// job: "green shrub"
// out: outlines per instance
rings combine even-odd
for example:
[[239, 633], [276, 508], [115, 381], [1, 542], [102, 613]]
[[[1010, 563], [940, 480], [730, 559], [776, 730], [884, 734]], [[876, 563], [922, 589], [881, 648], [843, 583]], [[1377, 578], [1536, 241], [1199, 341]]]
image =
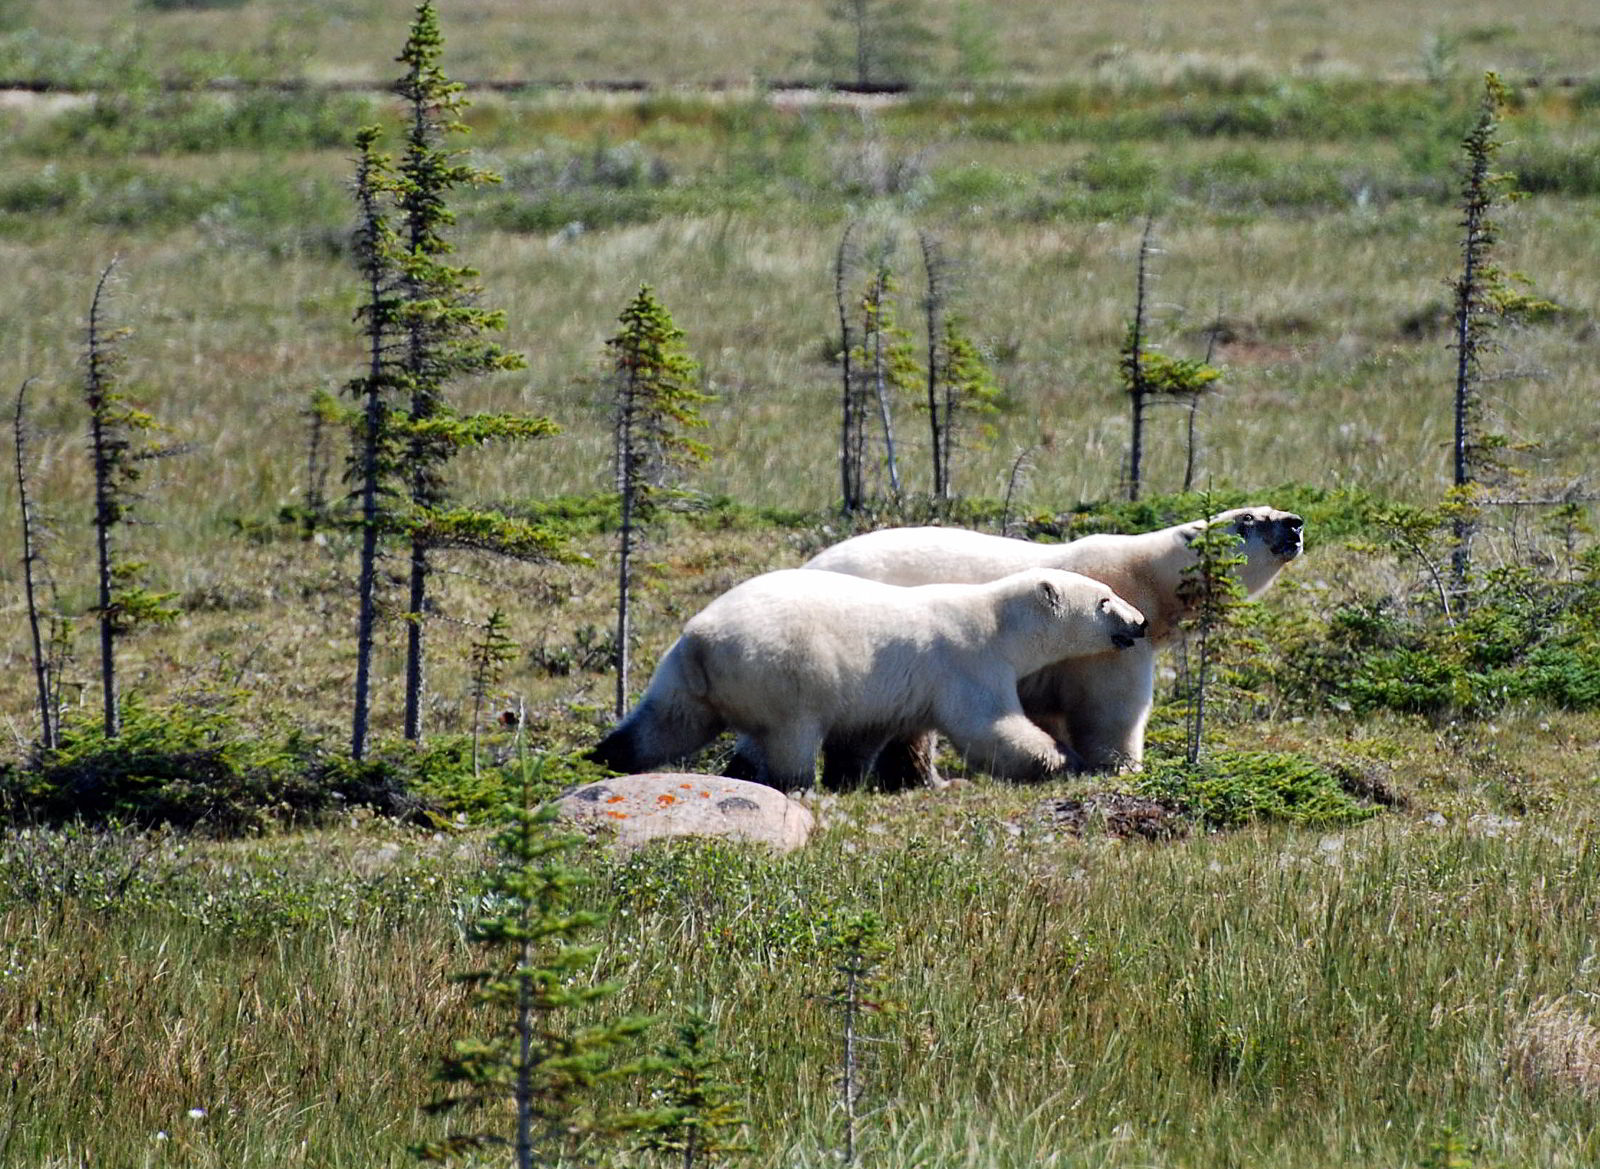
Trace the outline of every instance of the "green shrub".
[[1255, 821], [1274, 821], [1306, 826], [1327, 826], [1357, 823], [1376, 814], [1377, 808], [1352, 798], [1331, 770], [1295, 754], [1221, 751], [1209, 753], [1192, 766], [1179, 759], [1155, 762], [1139, 777], [1138, 793], [1174, 804], [1210, 828], [1231, 828]]
[[272, 826], [311, 823], [356, 806], [368, 806], [386, 814], [414, 818], [425, 809], [422, 801], [407, 791], [397, 773], [376, 768], [359, 769], [326, 754], [320, 744], [292, 730], [278, 737], [240, 727], [234, 702], [227, 697], [155, 711], [134, 700], [124, 705], [122, 733], [107, 739], [98, 722], [69, 723], [63, 730], [61, 745], [26, 764], [12, 764], [0, 769], [0, 808], [11, 823], [50, 825], [70, 823], [181, 827], [223, 836], [257, 832]]

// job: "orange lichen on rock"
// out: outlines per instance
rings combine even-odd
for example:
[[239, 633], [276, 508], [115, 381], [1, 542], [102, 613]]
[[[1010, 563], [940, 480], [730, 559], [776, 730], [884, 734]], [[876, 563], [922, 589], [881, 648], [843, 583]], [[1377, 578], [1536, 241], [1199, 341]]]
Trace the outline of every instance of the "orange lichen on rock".
[[624, 801], [627, 797], [620, 795], [613, 795], [608, 798], [606, 802], [612, 804]]
[[658, 805], [663, 806], [667, 806], [677, 802], [677, 797], [669, 793], [661, 793], [657, 798]]

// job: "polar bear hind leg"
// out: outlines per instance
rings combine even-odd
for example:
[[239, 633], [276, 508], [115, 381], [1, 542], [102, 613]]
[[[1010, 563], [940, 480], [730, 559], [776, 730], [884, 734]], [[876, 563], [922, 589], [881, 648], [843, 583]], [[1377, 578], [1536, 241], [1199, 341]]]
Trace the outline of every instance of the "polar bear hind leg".
[[935, 732], [927, 731], [905, 738], [897, 738], [884, 745], [873, 770], [883, 791], [899, 791], [925, 787], [941, 787], [945, 782], [936, 769], [938, 739]]

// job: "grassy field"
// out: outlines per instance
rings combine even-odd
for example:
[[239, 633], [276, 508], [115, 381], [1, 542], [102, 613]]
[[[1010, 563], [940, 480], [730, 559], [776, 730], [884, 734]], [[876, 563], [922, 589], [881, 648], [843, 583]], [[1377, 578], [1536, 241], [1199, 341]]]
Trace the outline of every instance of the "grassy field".
[[[470, 147], [506, 180], [463, 201], [456, 240], [529, 367], [461, 388], [462, 407], [548, 414], [562, 436], [465, 462], [459, 495], [545, 516], [558, 498], [582, 561], [542, 566], [452, 562], [443, 578], [427, 725], [444, 741], [471, 730], [465, 656], [472, 625], [503, 605], [523, 651], [495, 697], [527, 703], [532, 746], [555, 753], [591, 743], [610, 720], [605, 645], [614, 602], [606, 337], [641, 282], [655, 286], [706, 371], [711, 462], [690, 481], [700, 506], [660, 526], [647, 549], [637, 652], [647, 668], [701, 604], [754, 571], [794, 565], [851, 529], [838, 515], [834, 258], [847, 223], [890, 249], [914, 329], [922, 280], [914, 233], [933, 231], [958, 261], [957, 308], [992, 364], [1009, 406], [960, 451], [954, 480], [984, 527], [1009, 519], [1037, 535], [1162, 522], [1161, 514], [1089, 508], [1122, 494], [1128, 422], [1116, 379], [1144, 216], [1156, 216], [1154, 336], [1169, 354], [1200, 357], [1213, 335], [1225, 377], [1199, 414], [1199, 484], [1307, 515], [1308, 551], [1239, 631], [1213, 731], [1219, 747], [1289, 752], [1377, 777], [1400, 801], [1356, 823], [1259, 823], [1152, 844], [1067, 832], [1053, 809], [1104, 784], [999, 785], [978, 774], [950, 791], [824, 797], [818, 843], [782, 862], [710, 847], [586, 858], [593, 904], [611, 911], [596, 972], [622, 982], [617, 1011], [711, 1012], [748, 1096], [756, 1166], [833, 1164], [839, 1133], [819, 939], [828, 914], [874, 909], [889, 923], [891, 997], [869, 1069], [866, 1163], [888, 1166], [1583, 1166], [1600, 1158], [1600, 989], [1593, 943], [1600, 787], [1592, 510], [1497, 509], [1482, 542], [1483, 607], [1448, 624], [1433, 608], [1429, 565], [1383, 521], [1386, 505], [1436, 505], [1450, 482], [1449, 282], [1459, 261], [1456, 163], [1487, 65], [1517, 85], [1499, 161], [1531, 195], [1503, 212], [1499, 257], [1561, 311], [1499, 336], [1485, 403], [1520, 473], [1507, 492], [1590, 495], [1600, 363], [1600, 84], [1582, 76], [1600, 47], [1600, 22], [1586, 5], [1331, 8], [1316, 4], [981, 5], [929, 0], [919, 89], [892, 101], [738, 92], [472, 94]], [[154, 470], [128, 548], [183, 608], [177, 624], [125, 643], [126, 685], [154, 710], [227, 708], [249, 742], [270, 746], [292, 730], [337, 752], [348, 727], [355, 561], [348, 532], [303, 533], [281, 514], [306, 502], [307, 402], [360, 371], [349, 187], [354, 127], [396, 115], [377, 95], [168, 92], [151, 81], [226, 76], [367, 80], [389, 77], [410, 6], [397, 0], [179, 4], [0, 1], [0, 74], [101, 88], [0, 104], [0, 249], [13, 291], [0, 299], [0, 388], [32, 378], [32, 484], [63, 609], [82, 616], [93, 602], [79, 346], [95, 277], [114, 256], [129, 391], [193, 449]], [[475, 964], [461, 930], [478, 909], [485, 829], [442, 820], [423, 831], [356, 810], [320, 828], [223, 841], [179, 832], [10, 830], [0, 840], [1, 1165], [398, 1166], [437, 1123], [420, 1114], [435, 1058], [482, 1022], [447, 976]], [[445, 4], [446, 69], [456, 77], [704, 81], [825, 76], [812, 50], [824, 5], [539, 5]], [[0, 558], [0, 710], [16, 762], [34, 733], [17, 545]], [[870, 523], [927, 516], [926, 422], [907, 402], [897, 418], [911, 498]], [[1186, 456], [1181, 411], [1153, 415], [1146, 490], [1176, 492]], [[377, 729], [398, 733], [398, 617], [383, 625]], [[86, 617], [69, 679], [80, 716], [92, 718], [95, 679]], [[1164, 703], [1151, 730], [1152, 758], [1172, 757], [1182, 712]], [[14, 542], [18, 494], [0, 480], [0, 533]]]

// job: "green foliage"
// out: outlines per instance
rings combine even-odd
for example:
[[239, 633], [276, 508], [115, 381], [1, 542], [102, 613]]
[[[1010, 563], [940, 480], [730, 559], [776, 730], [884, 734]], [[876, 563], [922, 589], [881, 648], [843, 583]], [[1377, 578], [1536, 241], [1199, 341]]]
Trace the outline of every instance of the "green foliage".
[[62, 728], [60, 745], [26, 765], [14, 765], [0, 772], [0, 800], [10, 821], [51, 825], [80, 821], [89, 824], [171, 825], [224, 836], [258, 831], [275, 825], [306, 824], [361, 804], [397, 813], [408, 805], [404, 793], [383, 776], [325, 770], [321, 746], [295, 732], [268, 737], [241, 727], [242, 700], [226, 697], [157, 711], [131, 700], [122, 709], [120, 734], [108, 738], [102, 723], [70, 722]]
[[[598, 948], [577, 940], [603, 923], [603, 914], [576, 908], [576, 893], [586, 878], [564, 858], [583, 838], [556, 830], [554, 807], [534, 811], [528, 802], [537, 764], [525, 761], [523, 803], [509, 809], [510, 822], [496, 839], [501, 861], [486, 881], [488, 912], [468, 926], [468, 939], [484, 947], [493, 964], [456, 977], [475, 991], [473, 997], [493, 1031], [483, 1037], [456, 1041], [453, 1054], [441, 1060], [435, 1079], [444, 1087], [427, 1110], [440, 1115], [466, 1110], [484, 1117], [487, 1128], [460, 1132], [416, 1147], [422, 1160], [446, 1162], [493, 1148], [512, 1148], [519, 1167], [562, 1155], [580, 1138], [613, 1133], [638, 1122], [638, 1117], [601, 1116], [594, 1108], [596, 1092], [603, 1084], [637, 1075], [644, 1065], [620, 1060], [620, 1054], [649, 1024], [638, 1016], [587, 1024], [578, 1022], [619, 988], [593, 980]], [[514, 1110], [508, 1119], [501, 1111], [509, 1103]]]
[[1235, 828], [1258, 820], [1317, 827], [1354, 824], [1374, 816], [1378, 809], [1352, 798], [1329, 769], [1295, 754], [1214, 750], [1196, 762], [1173, 759], [1148, 762], [1135, 787], [1142, 795], [1172, 803], [1209, 828]]
[[[1188, 725], [1186, 760], [1191, 766], [1198, 762], [1205, 744], [1205, 714], [1212, 668], [1220, 652], [1217, 642], [1229, 625], [1232, 612], [1243, 599], [1244, 590], [1236, 571], [1247, 559], [1237, 551], [1243, 537], [1229, 525], [1208, 523], [1188, 543], [1196, 562], [1183, 570], [1176, 594], [1186, 613], [1182, 625], [1192, 644], [1187, 681]], [[1214, 501], [1206, 494], [1202, 508], [1207, 515], [1214, 514]]]
[[688, 1169], [717, 1162], [752, 1150], [738, 1140], [747, 1120], [733, 1098], [736, 1088], [721, 1077], [728, 1061], [710, 1048], [715, 1029], [706, 1017], [695, 1011], [678, 1027], [676, 1040], [657, 1049], [657, 1057], [666, 1069], [666, 1082], [653, 1093], [658, 1112], [641, 1134], [635, 1149], [660, 1155], [663, 1162]]
[[614, 355], [619, 446], [617, 450], [619, 491], [634, 493], [637, 501], [645, 502], [651, 489], [664, 486], [670, 469], [703, 463], [710, 457], [707, 446], [689, 437], [688, 432], [706, 426], [697, 408], [713, 399], [696, 388], [700, 369], [683, 344], [684, 335], [648, 285], [643, 285], [619, 317], [621, 330], [605, 342]]
[[829, 0], [827, 15], [831, 23], [819, 32], [812, 57], [828, 80], [864, 88], [912, 83], [926, 70], [926, 48], [932, 36], [922, 22], [919, 0]]

